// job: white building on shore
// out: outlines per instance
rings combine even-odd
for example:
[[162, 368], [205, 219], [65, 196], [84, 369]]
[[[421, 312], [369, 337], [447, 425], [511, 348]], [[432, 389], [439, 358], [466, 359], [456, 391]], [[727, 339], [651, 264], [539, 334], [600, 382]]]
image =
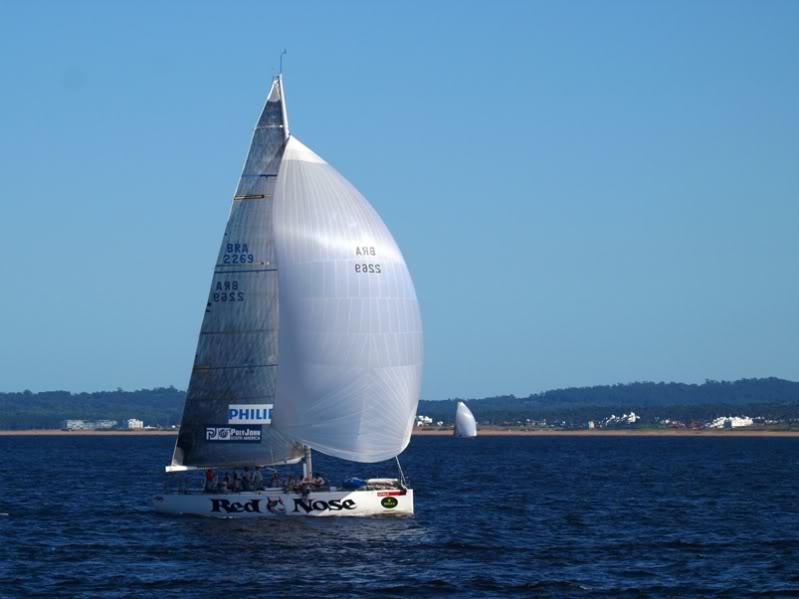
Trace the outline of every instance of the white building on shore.
[[417, 415], [416, 420], [416, 426], [418, 427], [422, 426], [431, 425], [433, 421], [431, 417], [429, 417], [422, 415]]
[[720, 417], [707, 424], [707, 428], [738, 428], [752, 426], [753, 424], [753, 419], [746, 416], [730, 416], [728, 417]]
[[84, 420], [78, 419], [69, 419], [62, 422], [62, 429], [67, 430], [73, 431], [80, 430], [93, 430], [93, 423]]
[[137, 419], [133, 418], [127, 420], [127, 429], [133, 430], [138, 429], [144, 429], [144, 421]]
[[79, 419], [69, 419], [62, 422], [62, 429], [71, 431], [88, 430], [106, 430], [114, 428], [118, 424], [116, 420], [106, 420], [90, 421]]

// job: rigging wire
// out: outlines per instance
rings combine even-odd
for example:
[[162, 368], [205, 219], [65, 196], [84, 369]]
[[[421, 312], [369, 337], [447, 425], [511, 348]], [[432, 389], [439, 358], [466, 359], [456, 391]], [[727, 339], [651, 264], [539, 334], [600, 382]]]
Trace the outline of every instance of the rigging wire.
[[407, 486], [406, 480], [401, 466], [397, 455], [395, 458], [399, 470], [400, 476], [400, 481], [404, 488], [405, 487]]

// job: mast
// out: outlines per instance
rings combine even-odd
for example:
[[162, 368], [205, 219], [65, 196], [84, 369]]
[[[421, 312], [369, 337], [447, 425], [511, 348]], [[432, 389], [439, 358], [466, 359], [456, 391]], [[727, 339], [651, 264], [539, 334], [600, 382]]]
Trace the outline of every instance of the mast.
[[280, 91], [281, 101], [282, 116], [283, 122], [284, 140], [288, 140], [290, 135], [287, 113], [286, 102], [286, 98], [284, 90], [282, 72], [282, 67], [281, 71], [278, 77], [278, 83]]
[[303, 477], [304, 481], [309, 481], [313, 478], [312, 459], [312, 451], [309, 446], [305, 445], [304, 448], [303, 473]]

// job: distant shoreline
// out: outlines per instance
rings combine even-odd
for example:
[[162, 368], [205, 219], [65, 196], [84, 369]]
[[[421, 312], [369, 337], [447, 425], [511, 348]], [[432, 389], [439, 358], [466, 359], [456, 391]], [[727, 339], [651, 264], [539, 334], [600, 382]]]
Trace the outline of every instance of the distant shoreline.
[[[799, 437], [799, 431], [746, 430], [714, 429], [695, 430], [677, 429], [657, 429], [633, 430], [614, 429], [572, 430], [538, 430], [532, 431], [498, 430], [488, 429], [490, 430], [478, 430], [478, 436], [570, 436], [593, 437], [684, 437], [697, 436], [720, 437]], [[414, 431], [414, 436], [453, 436], [452, 431], [431, 431]]]
[[[682, 430], [667, 429], [627, 430], [564, 430], [539, 430], [529, 431], [488, 429], [478, 431], [478, 436], [535, 436], [548, 437], [569, 436], [592, 437], [694, 437], [698, 436], [713, 437], [799, 437], [799, 431], [747, 430], [726, 429]], [[10, 430], [0, 431], [0, 436], [83, 436], [96, 437], [119, 436], [176, 436], [178, 432], [169, 430], [147, 431], [136, 430], [128, 431], [66, 431], [54, 429], [38, 429], [36, 430]], [[452, 430], [413, 430], [413, 436], [434, 436], [449, 437], [453, 435]]]

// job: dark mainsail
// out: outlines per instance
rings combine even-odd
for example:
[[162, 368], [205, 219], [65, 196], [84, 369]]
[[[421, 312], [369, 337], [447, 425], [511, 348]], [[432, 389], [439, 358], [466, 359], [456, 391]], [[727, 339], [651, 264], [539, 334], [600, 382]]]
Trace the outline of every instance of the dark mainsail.
[[178, 437], [170, 471], [208, 467], [281, 463], [302, 457], [302, 447], [278, 432], [271, 426], [271, 416], [274, 409], [278, 359], [279, 310], [277, 264], [273, 231], [273, 197], [277, 176], [288, 135], [288, 129], [281, 77], [274, 80], [265, 106], [256, 126], [249, 152], [235, 195], [214, 271]]

